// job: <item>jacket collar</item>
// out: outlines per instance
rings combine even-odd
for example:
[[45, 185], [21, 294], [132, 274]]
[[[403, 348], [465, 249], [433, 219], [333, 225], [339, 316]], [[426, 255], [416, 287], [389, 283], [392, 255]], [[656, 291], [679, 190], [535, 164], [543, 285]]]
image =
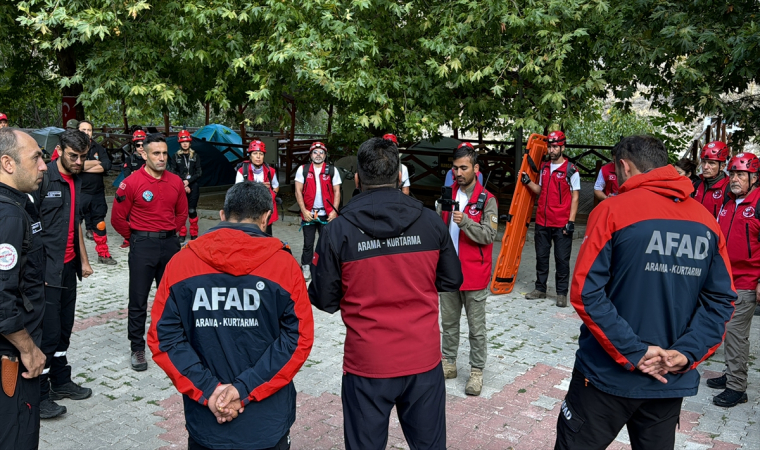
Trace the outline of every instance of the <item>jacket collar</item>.
[[3, 183], [0, 183], [0, 195], [3, 195], [19, 203], [23, 208], [28, 200], [29, 196], [22, 192]]
[[256, 224], [244, 223], [235, 223], [227, 221], [222, 221], [216, 226], [207, 231], [210, 232], [222, 229], [232, 229], [242, 231], [249, 235], [253, 237], [271, 237], [271, 236], [262, 231]]

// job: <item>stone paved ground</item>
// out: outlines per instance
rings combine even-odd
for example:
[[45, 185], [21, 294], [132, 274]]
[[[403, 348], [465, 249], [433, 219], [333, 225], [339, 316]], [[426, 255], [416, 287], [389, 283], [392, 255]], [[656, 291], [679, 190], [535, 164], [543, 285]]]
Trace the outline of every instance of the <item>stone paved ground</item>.
[[[552, 447], [559, 406], [568, 386], [581, 321], [571, 308], [555, 308], [552, 300], [528, 301], [521, 296], [533, 288], [535, 258], [530, 237], [523, 254], [523, 265], [513, 294], [489, 297], [487, 305], [489, 352], [482, 396], [475, 398], [463, 394], [468, 371], [467, 358], [466, 322], [463, 317], [458, 379], [447, 381], [447, 442], [450, 449], [544, 449]], [[127, 282], [127, 252], [118, 249], [119, 239], [113, 234], [109, 239], [119, 266], [109, 267], [95, 264], [96, 273], [80, 285], [76, 322], [69, 355], [76, 381], [94, 389], [94, 396], [84, 401], [63, 400], [69, 412], [59, 419], [43, 421], [41, 432], [41, 449], [167, 449], [184, 448], [186, 442], [181, 399], [163, 372], [150, 360], [148, 371], [139, 373], [129, 369], [129, 347], [126, 332]], [[298, 396], [297, 420], [292, 429], [293, 450], [343, 449], [340, 391], [342, 351], [345, 329], [338, 315], [331, 315], [315, 310], [315, 344], [309, 359], [295, 380]], [[676, 449], [758, 449], [760, 444], [760, 371], [757, 363], [760, 323], [756, 319], [751, 333], [752, 349], [748, 396], [751, 402], [729, 409], [718, 408], [710, 402], [715, 392], [702, 384], [699, 394], [684, 401]], [[301, 243], [298, 227], [289, 222], [277, 222], [274, 234], [290, 243], [295, 255], [300, 257]], [[408, 449], [395, 413], [390, 423], [388, 448]], [[700, 366], [703, 378], [719, 375], [724, 353], [719, 349], [714, 357]], [[200, 230], [206, 230], [217, 222], [215, 212], [203, 211]], [[624, 430], [610, 448], [623, 449], [630, 447]], [[87, 242], [91, 259], [95, 255], [93, 242]], [[574, 241], [574, 258], [580, 241]]]

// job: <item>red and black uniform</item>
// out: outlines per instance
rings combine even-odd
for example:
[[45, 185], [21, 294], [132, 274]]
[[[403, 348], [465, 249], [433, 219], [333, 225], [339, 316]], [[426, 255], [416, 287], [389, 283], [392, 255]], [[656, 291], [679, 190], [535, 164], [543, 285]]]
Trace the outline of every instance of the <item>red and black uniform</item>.
[[540, 168], [541, 190], [537, 203], [537, 207], [534, 237], [536, 253], [536, 277], [535, 290], [546, 293], [549, 270], [549, 259], [553, 242], [554, 245], [554, 255], [556, 270], [555, 276], [556, 290], [558, 296], [566, 296], [568, 292], [570, 268], [570, 255], [572, 247], [572, 235], [563, 234], [563, 229], [569, 223], [572, 201], [572, 191], [570, 181], [572, 174], [577, 172], [574, 165], [565, 158], [564, 162], [552, 172], [550, 161], [544, 162]]
[[617, 195], [619, 190], [618, 182], [616, 174], [616, 170], [614, 162], [610, 162], [602, 166], [600, 170], [605, 184], [604, 188], [603, 193], [608, 197], [612, 195]]
[[130, 278], [129, 283], [129, 314], [128, 333], [133, 352], [145, 350], [144, 338], [148, 296], [153, 283], [159, 284], [167, 263], [180, 248], [177, 232], [185, 222], [188, 214], [187, 199], [182, 181], [178, 176], [165, 170], [160, 179], [156, 179], [143, 168], [135, 172], [122, 182], [116, 192], [113, 205], [111, 222], [114, 229], [130, 242], [129, 259]]
[[[264, 183], [270, 183], [270, 191], [272, 198], [273, 209], [272, 214], [268, 222], [268, 229], [267, 233], [271, 234], [271, 226], [279, 219], [276, 200], [276, 193], [271, 186], [272, 181], [276, 176], [276, 168], [269, 166], [266, 162], [262, 166]], [[245, 180], [255, 182], [254, 175], [254, 165], [249, 162], [244, 162], [238, 170]], [[312, 199], [312, 206], [313, 204], [313, 197]]]
[[713, 182], [712, 180], [708, 181], [700, 174], [699, 180], [694, 183], [694, 192], [690, 195], [700, 203], [716, 218], [722, 207], [729, 184], [729, 179], [721, 172], [719, 180]]
[[71, 368], [66, 360], [75, 318], [77, 279], [82, 279], [82, 267], [79, 241], [81, 180], [78, 175], [66, 175], [60, 172], [57, 161], [51, 161], [37, 191], [32, 194], [39, 209], [42, 231], [40, 236], [46, 251], [45, 299], [46, 303], [41, 350], [46, 356], [46, 369], [40, 377], [42, 401], [49, 397], [50, 386], [59, 387], [71, 382]]
[[734, 284], [737, 290], [755, 290], [760, 278], [760, 222], [756, 215], [756, 208], [760, 195], [760, 189], [756, 188], [745, 197], [741, 203], [737, 204], [735, 195], [728, 190], [726, 201], [718, 216], [718, 222], [728, 244], [726, 244], [731, 265]]
[[0, 182], [0, 355], [19, 358], [17, 373], [3, 373], [1, 377], [15, 377], [16, 385], [13, 397], [0, 392], [0, 410], [2, 414], [0, 425], [0, 448], [4, 450], [37, 449], [39, 444], [40, 412], [40, 381], [36, 378], [28, 379], [20, 375], [28, 370], [20, 360], [20, 351], [5, 336], [26, 330], [37, 347], [41, 346], [45, 305], [44, 283], [45, 279], [45, 250], [40, 236], [41, 224], [38, 220], [38, 210], [28, 195]]
[[[305, 208], [312, 212], [314, 219], [319, 218], [324, 221], [327, 220], [327, 216], [334, 210], [334, 193], [333, 178], [335, 171], [334, 165], [326, 163], [322, 164], [322, 171], [316, 176], [313, 163], [308, 164], [308, 172], [305, 171], [306, 167], [304, 164], [301, 169], [304, 175], [303, 190], [303, 199]], [[323, 223], [316, 221], [309, 224], [303, 223], [304, 244], [301, 259], [301, 264], [306, 265], [310, 264], [314, 253], [314, 246], [317, 231], [322, 237]], [[317, 193], [317, 183], [319, 183], [323, 207], [315, 210], [315, 201]]]
[[[296, 418], [296, 391], [292, 380], [306, 360], [313, 344], [314, 326], [311, 307], [299, 265], [278, 239], [265, 235], [256, 225], [222, 222], [178, 253], [167, 266], [153, 305], [148, 341], [155, 361], [169, 376], [176, 387], [183, 395], [186, 426], [192, 441], [206, 448], [272, 448], [286, 435]], [[219, 384], [232, 384], [239, 392], [245, 412], [233, 421], [220, 425], [208, 409], [208, 400]]]
[[92, 173], [82, 172], [79, 176], [82, 182], [80, 201], [81, 211], [87, 230], [92, 231], [98, 256], [111, 258], [107, 242], [107, 231], [98, 229], [97, 225], [105, 220], [108, 210], [107, 203], [105, 199], [104, 177], [112, 167], [107, 151], [95, 141], [91, 141], [90, 147], [85, 161], [99, 161], [104, 171], [100, 173]]
[[426, 448], [439, 448], [438, 444], [445, 443], [444, 409], [445, 388], [442, 374], [440, 336], [438, 325], [438, 292], [457, 292], [463, 282], [461, 266], [446, 226], [434, 212], [425, 208], [422, 203], [392, 188], [378, 188], [354, 196], [338, 217], [325, 226], [311, 265], [312, 280], [309, 290], [310, 302], [319, 309], [331, 313], [340, 310], [347, 330], [344, 348], [343, 406], [346, 443], [347, 448], [377, 448], [371, 443], [385, 445], [388, 416], [395, 402], [407, 406], [398, 410], [400, 422], [419, 421], [405, 431], [420, 435], [421, 442], [432, 441], [437, 444]]
[[[170, 165], [171, 171], [178, 175], [184, 181], [188, 181], [188, 186], [191, 191], [187, 193], [188, 211], [190, 225], [189, 230], [192, 239], [197, 238], [199, 231], [198, 225], [197, 206], [199, 200], [200, 190], [200, 185], [199, 180], [202, 174], [201, 162], [199, 154], [191, 149], [187, 154], [180, 149], [170, 158]], [[187, 231], [184, 222], [179, 231], [180, 236], [187, 236]]]
[[[601, 202], [591, 213], [575, 267], [570, 301], [582, 320], [573, 378], [559, 417], [557, 448], [605, 448], [627, 422], [632, 440], [643, 449], [641, 442], [662, 442], [656, 448], [672, 448], [682, 397], [697, 395], [701, 377], [696, 367], [712, 355], [721, 343], [737, 297], [732, 283], [726, 242], [718, 224], [700, 205], [688, 196], [693, 186], [668, 165], [632, 177], [621, 186], [619, 195]], [[687, 366], [682, 373], [664, 375], [667, 385], [635, 368], [650, 345], [678, 351], [688, 359]], [[664, 425], [656, 431], [639, 425], [643, 419], [653, 417]]]

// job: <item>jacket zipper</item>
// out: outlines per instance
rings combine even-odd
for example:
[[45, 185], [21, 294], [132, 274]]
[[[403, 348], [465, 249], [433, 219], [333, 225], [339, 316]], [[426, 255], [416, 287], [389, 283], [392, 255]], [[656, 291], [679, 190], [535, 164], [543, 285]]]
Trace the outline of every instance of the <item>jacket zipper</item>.
[[728, 241], [732, 227], [735, 216], [736, 213], [738, 209], [738, 205], [735, 205], [735, 208], [732, 214], [732, 218], [730, 223], [729, 226], [728, 232], [726, 234], [725, 239], [726, 243], [730, 242]]
[[481, 260], [481, 264], [484, 264], [484, 257], [482, 249], [482, 247], [478, 246], [479, 252], [480, 250]]
[[745, 223], [746, 238], [748, 254], [749, 258], [752, 258], [752, 254], [750, 238], [749, 227], [749, 222]]

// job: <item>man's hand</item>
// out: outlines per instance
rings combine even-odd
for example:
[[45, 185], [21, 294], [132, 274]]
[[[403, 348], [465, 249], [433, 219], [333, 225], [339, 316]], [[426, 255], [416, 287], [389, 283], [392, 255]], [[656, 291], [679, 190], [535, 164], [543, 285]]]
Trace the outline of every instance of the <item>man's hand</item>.
[[646, 374], [651, 376], [664, 384], [667, 384], [667, 380], [662, 376], [669, 372], [666, 364], [669, 354], [663, 349], [658, 346], [649, 346], [647, 351], [636, 366], [639, 370]]
[[184, 181], [183, 179], [183, 183], [185, 187], [188, 187], [189, 185], [189, 180], [185, 179]]
[[329, 222], [338, 217], [338, 215], [336, 211], [334, 210], [329, 213], [327, 220]]
[[220, 384], [214, 391], [208, 400], [207, 404], [209, 408], [216, 418], [218, 423], [222, 424], [223, 423], [228, 422], [234, 419], [238, 416], [238, 411], [234, 410], [231, 414], [227, 414], [222, 412], [218, 410], [217, 406], [218, 400], [220, 396], [227, 388], [232, 386], [229, 384]]
[[224, 416], [229, 416], [234, 418], [245, 410], [241, 405], [241, 399], [238, 390], [233, 385], [229, 385], [217, 398], [216, 405], [217, 410]]
[[756, 302], [759, 303], [760, 303], [760, 283], [759, 283], [756, 288]]
[[185, 186], [185, 191], [188, 195], [191, 191], [191, 188], [190, 188], [187, 186]]
[[89, 262], [83, 261], [82, 264], [82, 278], [86, 278], [93, 274], [93, 270]]
[[668, 357], [666, 361], [666, 366], [668, 367], [668, 371], [672, 373], [682, 372], [686, 367], [688, 363], [688, 358], [676, 350], [666, 350]]
[[569, 221], [565, 226], [563, 229], [563, 234], [569, 236], [571, 236], [573, 234], [574, 230], [574, 223], [573, 221]]
[[452, 214], [452, 219], [455, 224], [460, 224], [462, 221], [464, 217], [464, 214], [460, 211], [453, 211]]
[[521, 182], [526, 185], [530, 184], [531, 183], [531, 179], [529, 175], [525, 172], [522, 172], [521, 178]]
[[303, 218], [304, 221], [307, 222], [311, 222], [313, 219], [311, 212], [305, 209], [302, 209], [301, 211]]
[[42, 372], [45, 365], [46, 357], [38, 347], [34, 346], [30, 352], [21, 352], [20, 355], [22, 363], [27, 369], [27, 371], [22, 373], [22, 378], [31, 379], [38, 377]]

